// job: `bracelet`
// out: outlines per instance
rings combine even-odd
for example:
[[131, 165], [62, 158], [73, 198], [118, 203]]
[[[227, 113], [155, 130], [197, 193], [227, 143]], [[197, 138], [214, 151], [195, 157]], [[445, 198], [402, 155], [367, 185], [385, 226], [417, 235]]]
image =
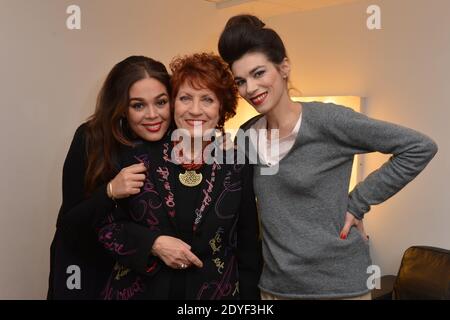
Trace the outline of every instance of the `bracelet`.
[[107, 191], [108, 197], [112, 199], [112, 200], [116, 200], [115, 199], [113, 192], [112, 184], [110, 181], [107, 186]]

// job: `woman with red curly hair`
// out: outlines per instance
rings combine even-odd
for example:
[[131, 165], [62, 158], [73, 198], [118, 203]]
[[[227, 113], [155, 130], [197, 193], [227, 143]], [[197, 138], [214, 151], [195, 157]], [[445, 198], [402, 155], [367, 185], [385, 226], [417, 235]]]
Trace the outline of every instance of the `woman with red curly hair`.
[[[235, 115], [237, 100], [237, 91], [232, 74], [222, 59], [214, 54], [200, 53], [174, 59], [170, 65], [172, 72], [172, 104], [174, 121], [177, 128], [158, 143], [143, 143], [141, 148], [135, 148], [123, 162], [124, 167], [142, 161], [148, 169], [144, 187], [140, 193], [129, 198], [124, 204], [123, 216], [115, 217], [100, 229], [99, 239], [116, 258], [117, 263], [103, 293], [103, 299], [208, 299], [259, 299], [259, 291], [257, 287], [262, 265], [259, 230], [252, 180], [252, 168], [248, 165], [225, 160], [231, 153], [233, 161], [237, 159], [236, 149], [230, 144], [218, 143], [225, 121]], [[130, 235], [135, 224], [135, 234]]]

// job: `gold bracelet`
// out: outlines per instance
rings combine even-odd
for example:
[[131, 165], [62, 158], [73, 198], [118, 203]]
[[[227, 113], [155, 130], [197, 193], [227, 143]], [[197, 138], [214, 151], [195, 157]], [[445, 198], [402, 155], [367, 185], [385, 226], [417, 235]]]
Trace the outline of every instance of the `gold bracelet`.
[[113, 200], [115, 200], [114, 194], [113, 193], [112, 182], [109, 182], [107, 186], [107, 191], [108, 197], [109, 197]]

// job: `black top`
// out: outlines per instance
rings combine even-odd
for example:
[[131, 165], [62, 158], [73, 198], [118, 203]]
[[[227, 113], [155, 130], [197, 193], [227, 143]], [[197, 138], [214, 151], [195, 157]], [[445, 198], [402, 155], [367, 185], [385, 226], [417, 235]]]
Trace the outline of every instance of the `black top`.
[[[106, 195], [106, 183], [100, 184], [88, 198], [85, 194], [84, 181], [87, 166], [85, 137], [86, 129], [86, 123], [77, 129], [65, 160], [63, 170], [62, 193], [63, 198], [57, 221], [57, 227], [50, 251], [50, 267], [48, 299], [96, 299], [105, 283], [112, 265], [112, 259], [101, 246], [98, 242], [94, 226], [98, 221], [114, 208], [114, 202]], [[72, 265], [79, 266], [81, 273], [81, 289], [75, 288], [71, 289], [67, 288], [67, 279], [72, 275], [67, 273], [67, 268]]]
[[[216, 164], [207, 165], [202, 169], [203, 179], [198, 188], [181, 187], [178, 176], [181, 168], [176, 168], [170, 160], [172, 144], [169, 134], [157, 143], [143, 143], [141, 148], [136, 148], [128, 155], [123, 154], [122, 165], [127, 166], [141, 161], [148, 167], [146, 184], [139, 194], [131, 196], [124, 210], [125, 216], [118, 217], [100, 227], [99, 238], [112, 249], [110, 253], [115, 254], [117, 261], [129, 269], [124, 272], [113, 269], [103, 299], [187, 299], [212, 300], [259, 299], [258, 281], [261, 271], [262, 262], [257, 213], [253, 188], [252, 167], [248, 165], [224, 164]], [[148, 255], [156, 238], [161, 235], [179, 237], [191, 246], [191, 250], [203, 263], [203, 268], [191, 267], [183, 271], [172, 269], [157, 257]], [[140, 233], [139, 239], [134, 239], [135, 233]], [[130, 225], [135, 226], [135, 230], [128, 229]]]
[[[193, 227], [195, 215], [194, 211], [200, 194], [201, 194], [201, 184], [194, 187], [188, 187], [183, 185], [178, 178], [179, 174], [187, 171], [179, 165], [173, 165], [173, 171], [176, 182], [174, 190], [175, 197], [177, 200], [177, 209], [176, 221], [178, 234], [178, 238], [190, 245], [192, 245], [193, 231]], [[170, 299], [178, 300], [182, 300], [186, 299], [185, 292], [187, 269], [172, 269], [171, 288], [170, 295]], [[196, 170], [197, 173], [201, 173], [205, 169]]]
[[[192, 242], [193, 231], [193, 227], [195, 215], [194, 211], [199, 199], [201, 192], [201, 183], [197, 186], [193, 187], [184, 186], [178, 178], [180, 173], [185, 173], [186, 171], [181, 165], [174, 165], [174, 177], [176, 182], [174, 190], [175, 196], [177, 200], [177, 209], [176, 221], [180, 239], [189, 244]], [[204, 177], [204, 168], [195, 171], [198, 173], [202, 173]]]
[[[109, 178], [98, 185], [91, 195], [86, 195], [84, 182], [87, 166], [86, 134], [87, 123], [80, 126], [76, 131], [64, 163], [62, 188], [63, 200], [58, 216], [56, 230], [50, 249], [50, 264], [49, 287], [46, 299], [98, 299], [104, 297], [104, 291], [115, 262], [119, 261], [122, 265], [133, 267], [128, 261], [128, 257], [117, 257], [104, 247], [105, 243], [99, 240], [98, 236], [99, 232], [98, 227], [113, 218], [123, 216], [128, 199], [119, 200], [115, 202], [108, 197], [106, 192], [107, 184], [113, 177]], [[140, 244], [154, 239], [147, 233], [147, 229], [134, 223], [122, 224], [129, 240]], [[133, 148], [121, 146], [117, 154], [112, 155], [118, 173], [122, 167], [120, 155], [129, 153]], [[78, 267], [81, 281], [80, 286], [68, 287], [67, 283], [76, 284], [72, 277], [76, 273], [67, 271], [72, 266]], [[141, 260], [132, 257], [139, 262], [144, 261], [152, 262], [154, 258], [149, 256], [150, 248], [145, 247], [144, 250], [139, 250]]]

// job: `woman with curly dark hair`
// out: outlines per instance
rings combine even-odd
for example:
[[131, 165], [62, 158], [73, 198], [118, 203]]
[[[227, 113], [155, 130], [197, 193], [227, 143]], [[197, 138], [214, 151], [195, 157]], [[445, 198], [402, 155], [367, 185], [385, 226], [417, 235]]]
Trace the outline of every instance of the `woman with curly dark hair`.
[[[261, 268], [261, 258], [258, 221], [253, 188], [251, 167], [245, 164], [227, 163], [223, 160], [224, 151], [217, 148], [228, 148], [226, 153], [237, 157], [234, 145], [216, 143], [227, 119], [234, 116], [237, 103], [237, 92], [232, 74], [225, 62], [215, 54], [200, 53], [178, 58], [171, 63], [172, 77], [172, 111], [177, 130], [156, 144], [143, 144], [139, 150], [134, 150], [124, 161], [124, 166], [142, 162], [148, 169], [144, 189], [138, 194], [130, 197], [122, 216], [112, 216], [109, 223], [103, 225], [98, 236], [105, 247], [116, 259], [117, 263], [111, 274], [103, 295], [107, 299], [259, 299], [259, 291], [257, 287]], [[146, 228], [142, 236], [132, 235], [124, 226], [131, 224]]]

